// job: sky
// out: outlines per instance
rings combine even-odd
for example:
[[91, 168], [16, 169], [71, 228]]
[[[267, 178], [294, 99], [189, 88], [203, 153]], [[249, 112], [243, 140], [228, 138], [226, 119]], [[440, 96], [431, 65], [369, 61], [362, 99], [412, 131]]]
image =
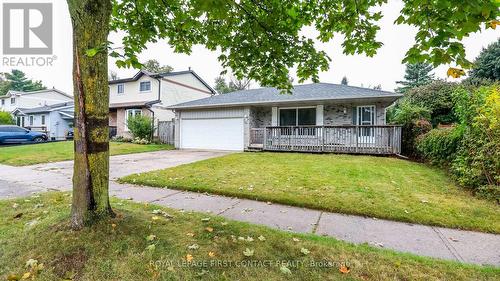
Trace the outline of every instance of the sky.
[[[348, 78], [349, 85], [371, 87], [381, 84], [383, 90], [393, 91], [397, 87], [396, 81], [403, 79], [405, 68], [401, 62], [406, 52], [413, 44], [416, 31], [413, 27], [393, 24], [403, 5], [401, 0], [391, 0], [381, 7], [384, 17], [379, 23], [381, 27], [376, 38], [384, 44], [373, 58], [362, 55], [343, 55], [341, 45], [342, 41], [340, 36], [325, 44], [317, 42], [316, 47], [327, 52], [332, 60], [328, 71], [319, 73], [320, 82], [339, 83], [344, 75]], [[56, 58], [52, 66], [39, 67], [35, 66], [16, 67], [35, 80], [41, 80], [43, 84], [50, 88], [54, 87], [71, 94], [73, 90], [72, 81], [72, 38], [71, 23], [65, 0], [0, 0], [0, 3], [41, 2], [53, 3], [54, 17], [54, 54]], [[191, 55], [180, 54], [174, 53], [164, 40], [148, 45], [146, 50], [139, 56], [141, 60], [156, 59], [162, 64], [169, 64], [177, 71], [186, 70], [190, 67], [211, 85], [223, 69], [217, 59], [218, 53], [209, 51], [202, 46], [194, 46]], [[467, 59], [472, 60], [480, 53], [482, 48], [496, 41], [500, 36], [500, 31], [488, 29], [480, 33], [476, 33], [463, 40], [466, 50]], [[118, 68], [110, 57], [109, 69], [117, 72], [120, 78], [132, 77], [138, 70]], [[434, 69], [435, 77], [455, 81], [455, 79], [446, 77], [446, 71], [450, 65], [444, 65]], [[302, 33], [311, 38], [315, 37], [316, 31], [312, 28], [305, 28]], [[119, 43], [121, 35], [114, 33], [109, 35], [109, 41]], [[0, 72], [6, 72], [12, 69], [0, 64]], [[297, 83], [297, 78], [292, 71], [292, 76]], [[253, 83], [252, 88], [258, 87], [258, 83]], [[4, 53], [0, 51], [0, 57]]]

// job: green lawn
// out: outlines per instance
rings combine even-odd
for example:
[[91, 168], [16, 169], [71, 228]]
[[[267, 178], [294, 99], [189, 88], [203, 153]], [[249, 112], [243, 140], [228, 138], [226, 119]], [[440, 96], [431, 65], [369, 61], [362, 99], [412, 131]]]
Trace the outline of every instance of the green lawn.
[[120, 181], [144, 185], [213, 193], [313, 208], [342, 213], [363, 215], [394, 220], [496, 233], [500, 233], [500, 206], [493, 202], [479, 199], [454, 184], [450, 177], [440, 170], [421, 164], [394, 158], [327, 154], [322, 155], [282, 153], [240, 153], [198, 162], [169, 169], [128, 176]]
[[[65, 141], [63, 142], [54, 142], [38, 144], [12, 146], [4, 147], [0, 146], [0, 164], [19, 166], [61, 161], [73, 159], [73, 141]], [[153, 144], [143, 145], [121, 142], [110, 142], [110, 155], [118, 155], [153, 151], [173, 149], [174, 146], [162, 144]]]
[[[196, 213], [182, 212], [151, 205], [140, 204], [119, 200], [112, 201], [117, 217], [80, 231], [73, 231], [68, 227], [71, 196], [67, 193], [46, 193], [41, 196], [0, 202], [0, 280], [17, 280], [29, 272], [31, 280], [281, 280], [495, 280], [500, 274], [500, 268], [473, 266], [397, 253], [389, 250], [371, 248], [367, 245], [354, 245], [324, 237], [294, 234]], [[350, 270], [347, 274], [339, 271], [341, 264], [347, 264]], [[152, 214], [159, 209], [174, 217], [168, 219], [162, 214]], [[318, 267], [311, 267], [312, 262]]]

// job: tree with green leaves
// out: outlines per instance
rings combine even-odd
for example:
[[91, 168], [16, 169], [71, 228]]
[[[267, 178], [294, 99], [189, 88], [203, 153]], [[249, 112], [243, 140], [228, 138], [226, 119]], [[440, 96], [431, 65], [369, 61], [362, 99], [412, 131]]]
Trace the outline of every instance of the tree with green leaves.
[[218, 93], [223, 94], [232, 92], [236, 91], [249, 89], [251, 80], [247, 79], [238, 79], [234, 77], [231, 77], [229, 83], [225, 83], [227, 82], [223, 76], [220, 76], [215, 79], [215, 86], [214, 88]]
[[[318, 83], [318, 73], [329, 68], [330, 59], [325, 52], [316, 49], [314, 40], [299, 32], [306, 26], [313, 26], [318, 32], [317, 40], [328, 43], [336, 34], [342, 35], [344, 54], [363, 54], [373, 57], [382, 44], [377, 40], [378, 22], [382, 18], [381, 7], [386, 0], [352, 1], [348, 0], [286, 1], [264, 0], [242, 0], [238, 1], [216, 0], [207, 1], [193, 0], [67, 0], [73, 27], [73, 79], [75, 98], [75, 159], [73, 185], [72, 226], [78, 228], [113, 214], [109, 202], [108, 186], [109, 176], [108, 110], [109, 91], [107, 81], [108, 55], [117, 58], [117, 66], [143, 68], [137, 56], [146, 48], [148, 43], [164, 40], [177, 52], [190, 54], [194, 45], [202, 45], [212, 51], [220, 51], [218, 59], [224, 69], [223, 76], [229, 68], [238, 79], [246, 78], [256, 81], [264, 86], [273, 86], [288, 92], [293, 88], [288, 74], [291, 68], [295, 69], [300, 82], [310, 79]], [[418, 30], [414, 46], [407, 53], [403, 61], [410, 63], [425, 62], [434, 64], [455, 63], [463, 67], [469, 66], [461, 40], [469, 34], [480, 30], [486, 24], [491, 27], [497, 24], [498, 8], [493, 1], [441, 1], [422, 4], [420, 0], [407, 0], [395, 24], [410, 24]], [[110, 46], [108, 39], [109, 31], [124, 31], [121, 47]]]
[[398, 81], [395, 83], [403, 85], [395, 90], [397, 91], [395, 92], [404, 93], [411, 89], [431, 83], [434, 79], [434, 75], [430, 72], [434, 69], [430, 64], [424, 63], [418, 63], [414, 64], [406, 64], [406, 69], [404, 79], [404, 81]]
[[41, 90], [47, 89], [46, 88], [41, 81], [34, 81], [27, 78], [25, 73], [19, 70], [14, 69], [9, 73], [3, 73], [3, 79], [0, 79], [0, 95], [5, 94], [10, 90], [26, 92]]
[[484, 48], [474, 62], [474, 66], [470, 73], [470, 77], [474, 79], [489, 79], [495, 81], [500, 81], [500, 37], [496, 42], [491, 44], [486, 48]]
[[0, 111], [0, 125], [10, 125], [15, 124], [15, 120], [14, 120], [12, 115], [8, 112], [2, 111]]
[[149, 59], [151, 60], [147, 60], [143, 65], [142, 69], [146, 70], [153, 73], [168, 73], [173, 71], [174, 69], [172, 66], [168, 65], [163, 65], [162, 67], [158, 61], [154, 59]]
[[348, 85], [348, 80], [346, 76], [344, 76], [341, 81], [341, 84], [344, 85]]

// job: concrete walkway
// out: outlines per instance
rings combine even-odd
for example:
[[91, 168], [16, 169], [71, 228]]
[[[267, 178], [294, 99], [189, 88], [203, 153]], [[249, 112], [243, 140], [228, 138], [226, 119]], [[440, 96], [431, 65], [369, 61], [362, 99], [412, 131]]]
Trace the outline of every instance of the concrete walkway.
[[[110, 193], [119, 198], [152, 203], [172, 208], [211, 213], [231, 219], [264, 225], [281, 230], [330, 236], [342, 240], [355, 243], [367, 243], [376, 247], [392, 249], [398, 251], [468, 263], [500, 266], [500, 235], [435, 227], [333, 213], [242, 199], [174, 190], [142, 187], [125, 184], [118, 184], [113, 179], [110, 183]], [[68, 190], [71, 186], [71, 176], [72, 162], [63, 162], [23, 167], [13, 167], [0, 165], [0, 198], [25, 196], [32, 193], [54, 189], [59, 190]], [[111, 177], [114, 179], [128, 174], [170, 167], [226, 154], [225, 152], [187, 151], [164, 151], [111, 157]]]

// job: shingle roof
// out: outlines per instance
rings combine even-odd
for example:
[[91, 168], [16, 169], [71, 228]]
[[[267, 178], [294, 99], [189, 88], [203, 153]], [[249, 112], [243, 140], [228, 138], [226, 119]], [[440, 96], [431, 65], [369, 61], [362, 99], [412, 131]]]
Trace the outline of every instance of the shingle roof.
[[184, 109], [204, 107], [232, 106], [274, 103], [280, 103], [310, 101], [345, 100], [372, 98], [382, 98], [395, 100], [403, 95], [391, 92], [351, 86], [325, 83], [312, 83], [314, 84], [299, 85], [295, 86], [291, 94], [281, 94], [279, 90], [275, 88], [264, 88], [245, 90], [215, 96], [179, 104], [167, 107], [171, 109]]
[[18, 108], [21, 112], [25, 114], [36, 113], [40, 113], [52, 111], [52, 110], [57, 108], [69, 106], [73, 106], [74, 104], [74, 102], [67, 102], [63, 103], [60, 103], [51, 105], [47, 105], [39, 107], [31, 108]]

